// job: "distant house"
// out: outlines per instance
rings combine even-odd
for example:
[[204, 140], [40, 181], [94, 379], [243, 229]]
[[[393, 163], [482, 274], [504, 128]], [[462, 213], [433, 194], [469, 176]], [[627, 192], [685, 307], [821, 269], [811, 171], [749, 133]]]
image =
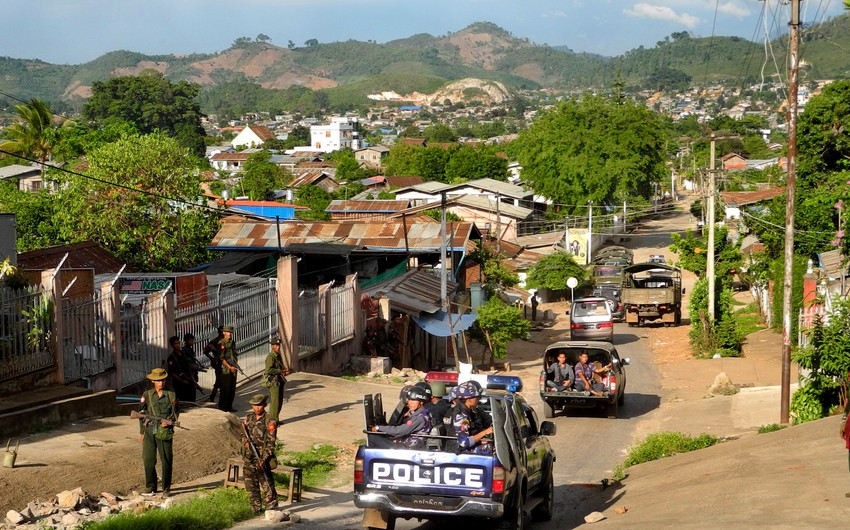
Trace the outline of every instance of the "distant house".
[[379, 169], [382, 167], [383, 161], [389, 153], [389, 148], [382, 145], [378, 145], [376, 146], [371, 146], [360, 149], [354, 152], [354, 156], [359, 165], [374, 169]]
[[726, 219], [741, 219], [741, 213], [742, 207], [770, 200], [785, 193], [785, 187], [775, 187], [770, 189], [754, 191], [740, 192], [719, 192], [724, 205]]
[[443, 192], [448, 197], [467, 195], [479, 195], [491, 199], [497, 199], [502, 203], [538, 210], [545, 210], [546, 204], [540, 199], [535, 197], [533, 192], [516, 185], [489, 178], [482, 178], [459, 184], [445, 184], [432, 181], [396, 190], [396, 199], [404, 199], [409, 200], [415, 205], [440, 202]]
[[425, 147], [427, 142], [425, 138], [401, 138], [398, 142], [402, 144], [418, 146]]
[[42, 172], [40, 168], [35, 166], [30, 166], [15, 164], [0, 168], [0, 180], [15, 180], [18, 190], [31, 192], [39, 190], [46, 186], [42, 176]]
[[328, 125], [313, 125], [310, 127], [311, 139], [311, 148], [326, 153], [348, 148], [355, 150], [360, 149], [360, 142], [357, 129], [358, 123], [358, 118], [354, 117], [333, 117]]
[[728, 153], [720, 158], [720, 161], [724, 169], [742, 169], [747, 167], [747, 159], [744, 157], [736, 153]]
[[211, 164], [214, 169], [223, 171], [236, 172], [241, 171], [250, 154], [245, 152], [221, 152], [213, 155], [210, 159]]
[[315, 185], [330, 193], [335, 192], [341, 187], [333, 178], [333, 173], [322, 169], [306, 169], [296, 168], [292, 170], [294, 178], [289, 184], [290, 189], [308, 185]]
[[259, 125], [250, 125], [246, 127], [232, 140], [231, 145], [235, 148], [250, 148], [259, 147], [268, 140], [274, 139], [275, 135], [268, 127]]

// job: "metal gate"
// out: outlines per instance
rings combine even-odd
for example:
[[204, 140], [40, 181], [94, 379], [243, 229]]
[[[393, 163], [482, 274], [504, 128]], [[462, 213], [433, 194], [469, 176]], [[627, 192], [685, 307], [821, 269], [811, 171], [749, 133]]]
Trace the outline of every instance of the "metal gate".
[[111, 301], [107, 298], [102, 298], [97, 294], [80, 298], [63, 300], [62, 311], [62, 354], [64, 358], [64, 379], [66, 383], [80, 380], [86, 377], [106, 371], [114, 366], [112, 354], [114, 342], [107, 317], [108, 313], [103, 305]]

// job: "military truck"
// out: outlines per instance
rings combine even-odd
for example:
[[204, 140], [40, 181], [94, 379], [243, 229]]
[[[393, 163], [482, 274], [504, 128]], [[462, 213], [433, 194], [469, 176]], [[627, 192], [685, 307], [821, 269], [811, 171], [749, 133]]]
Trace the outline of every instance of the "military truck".
[[632, 265], [623, 269], [623, 288], [621, 292], [621, 300], [625, 314], [625, 320], [629, 326], [639, 326], [646, 322], [660, 321], [666, 326], [677, 326], [681, 323], [682, 299], [683, 289], [681, 285], [681, 269], [665, 264], [650, 262], [645, 262]]

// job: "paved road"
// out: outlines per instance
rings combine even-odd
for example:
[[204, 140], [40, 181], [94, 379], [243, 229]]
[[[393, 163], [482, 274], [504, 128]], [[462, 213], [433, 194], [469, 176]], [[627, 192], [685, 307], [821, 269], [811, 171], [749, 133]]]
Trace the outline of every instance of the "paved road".
[[[553, 419], [558, 428], [558, 434], [550, 439], [557, 454], [556, 471], [555, 516], [551, 522], [534, 524], [533, 528], [537, 530], [573, 528], [583, 523], [584, 510], [576, 507], [594, 491], [598, 491], [601, 479], [609, 475], [612, 468], [622, 461], [626, 450], [632, 442], [637, 423], [660, 405], [660, 386], [656, 369], [651, 363], [648, 346], [640, 338], [641, 330], [616, 323], [614, 342], [622, 357], [630, 357], [625, 403], [617, 419], [608, 419], [596, 411], [572, 410], [566, 417], [560, 413]], [[305, 518], [297, 527], [303, 529], [360, 529], [361, 511], [354, 507], [350, 492], [327, 491], [323, 496], [299, 506], [297, 512]], [[451, 528], [476, 528], [481, 526], [472, 521], [459, 522], [451, 525], [399, 520], [396, 526], [397, 530], [447, 530]], [[542, 418], [541, 402], [536, 392], [537, 366], [529, 364], [520, 373], [527, 386], [523, 393]], [[235, 527], [243, 530], [270, 527], [262, 521], [248, 521]]]

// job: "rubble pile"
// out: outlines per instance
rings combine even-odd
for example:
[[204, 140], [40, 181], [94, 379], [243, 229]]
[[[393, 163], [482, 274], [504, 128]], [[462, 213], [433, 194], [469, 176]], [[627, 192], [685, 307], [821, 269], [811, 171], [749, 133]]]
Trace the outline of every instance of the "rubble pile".
[[31, 502], [21, 511], [9, 510], [6, 514], [2, 527], [7, 530], [35, 530], [47, 527], [59, 530], [71, 530], [79, 527], [88, 521], [100, 521], [113, 514], [128, 512], [139, 514], [149, 509], [166, 508], [171, 506], [173, 499], [169, 498], [160, 500], [135, 493], [130, 496], [120, 496], [105, 492], [97, 496], [88, 495], [80, 488], [61, 492], [50, 500]]

